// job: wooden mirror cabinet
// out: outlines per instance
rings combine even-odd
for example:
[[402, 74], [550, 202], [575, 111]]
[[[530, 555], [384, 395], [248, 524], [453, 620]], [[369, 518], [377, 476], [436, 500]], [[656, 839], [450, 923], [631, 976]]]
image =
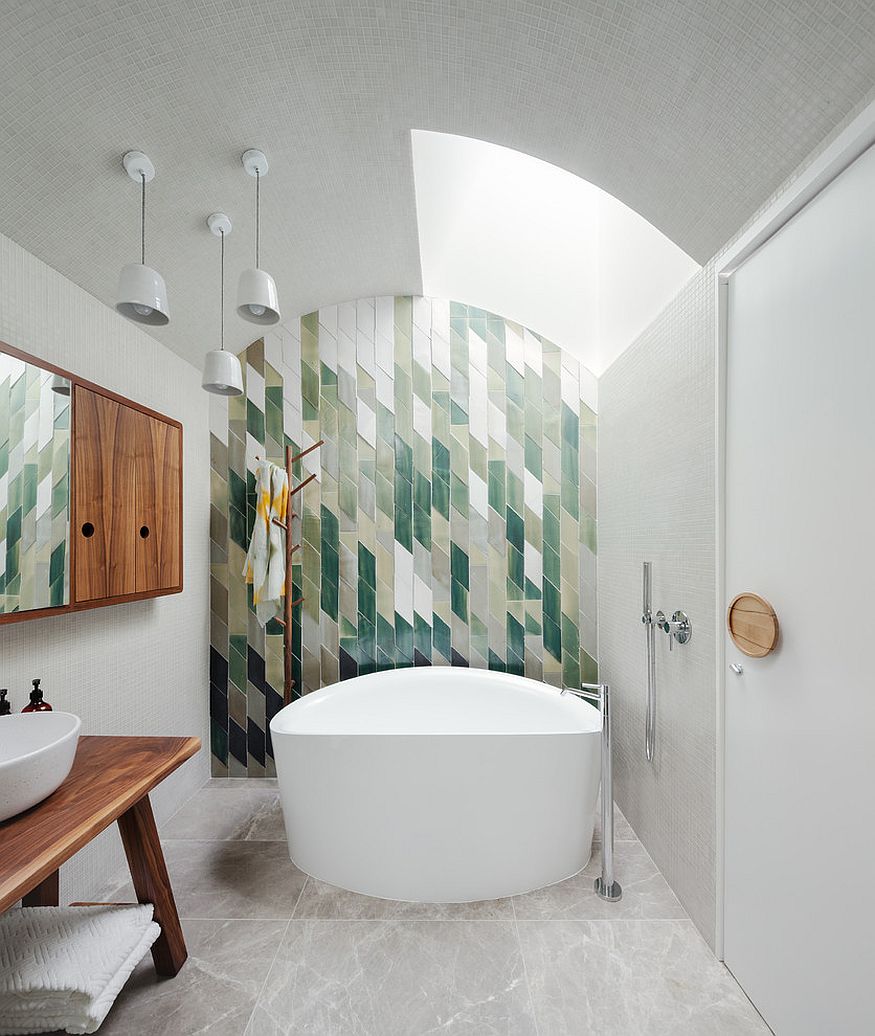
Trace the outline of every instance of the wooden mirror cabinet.
[[[9, 489], [0, 504], [0, 624], [176, 593], [182, 591], [182, 424], [175, 420], [0, 342], [0, 468]], [[28, 583], [40, 583], [38, 593]]]

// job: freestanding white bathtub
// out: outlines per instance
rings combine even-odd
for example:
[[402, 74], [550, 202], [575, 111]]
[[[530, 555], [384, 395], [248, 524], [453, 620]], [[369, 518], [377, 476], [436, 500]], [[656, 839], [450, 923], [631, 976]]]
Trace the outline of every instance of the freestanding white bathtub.
[[457, 667], [420, 667], [369, 674], [313, 692], [283, 708], [270, 723], [290, 857], [307, 874], [352, 891], [386, 899], [426, 902], [467, 902], [522, 893], [570, 877], [589, 862], [600, 771], [600, 714], [595, 707], [536, 681], [493, 672]]

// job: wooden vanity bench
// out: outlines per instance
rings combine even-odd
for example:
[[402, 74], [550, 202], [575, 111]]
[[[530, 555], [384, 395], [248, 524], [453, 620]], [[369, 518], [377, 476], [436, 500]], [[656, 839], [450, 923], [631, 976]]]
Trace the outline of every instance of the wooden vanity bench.
[[0, 914], [21, 900], [24, 906], [59, 906], [59, 867], [113, 822], [117, 821], [138, 902], [151, 904], [162, 933], [151, 948], [157, 974], [174, 977], [186, 960], [187, 952], [148, 793], [201, 748], [199, 737], [133, 737], [87, 736], [80, 738], [71, 774], [53, 794], [31, 809], [0, 824]]

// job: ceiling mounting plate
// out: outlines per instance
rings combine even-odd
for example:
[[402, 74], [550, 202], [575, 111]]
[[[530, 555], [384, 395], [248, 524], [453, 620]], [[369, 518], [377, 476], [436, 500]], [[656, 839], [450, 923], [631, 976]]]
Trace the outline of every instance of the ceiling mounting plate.
[[232, 224], [230, 219], [226, 214], [219, 212], [214, 212], [208, 217], [206, 221], [211, 233], [218, 237], [223, 235], [227, 236], [232, 231]]
[[129, 151], [123, 155], [123, 164], [126, 171], [130, 178], [139, 184], [143, 178], [148, 183], [154, 178], [155, 172], [154, 166], [149, 158], [143, 153], [139, 151]]
[[263, 177], [268, 171], [268, 163], [266, 157], [263, 152], [257, 149], [247, 149], [242, 156], [242, 162], [244, 169], [248, 175], [254, 177], [258, 175]]

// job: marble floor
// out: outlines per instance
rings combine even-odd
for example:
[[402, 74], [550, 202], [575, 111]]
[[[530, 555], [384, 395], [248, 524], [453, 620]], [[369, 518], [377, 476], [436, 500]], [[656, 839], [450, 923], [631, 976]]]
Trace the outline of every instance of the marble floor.
[[[586, 871], [562, 883], [526, 895], [475, 904], [433, 905], [388, 902], [345, 892], [301, 873], [288, 859], [275, 780], [212, 780], [161, 829], [162, 839], [188, 943], [190, 958], [176, 980], [157, 980], [149, 956], [138, 967], [100, 1030], [104, 1034], [271, 1036], [290, 1033], [336, 1036], [422, 1036], [434, 1033], [516, 1036], [643, 1036], [647, 1034], [765, 1034], [769, 1031], [724, 966], [717, 962], [622, 815], [617, 813], [616, 870], [625, 894], [618, 904], [607, 904], [594, 895], [591, 885], [600, 865], [597, 845]], [[124, 884], [107, 892], [107, 899], [132, 900], [131, 886]]]

